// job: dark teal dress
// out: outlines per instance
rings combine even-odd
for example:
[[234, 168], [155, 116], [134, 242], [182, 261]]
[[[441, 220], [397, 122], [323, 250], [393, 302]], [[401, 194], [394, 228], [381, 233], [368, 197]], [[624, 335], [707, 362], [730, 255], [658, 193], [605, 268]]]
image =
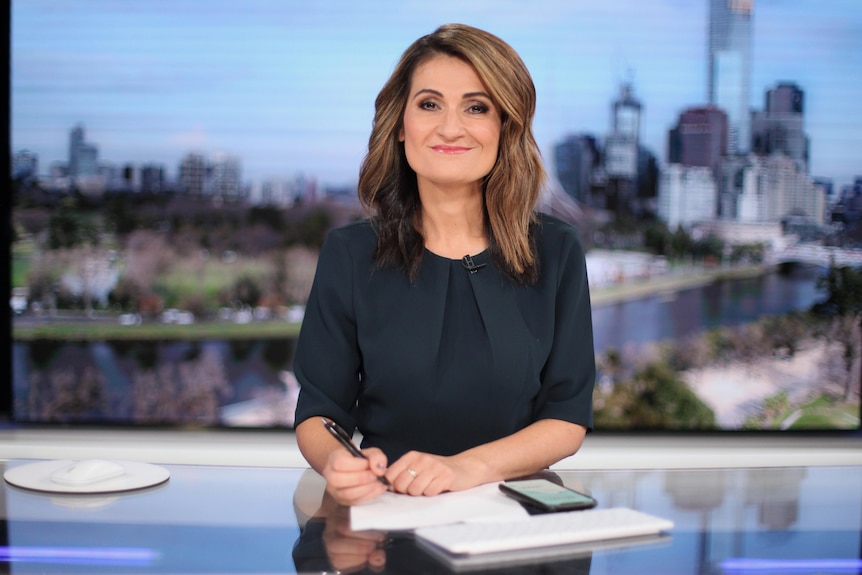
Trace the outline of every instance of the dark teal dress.
[[377, 236], [367, 220], [332, 230], [324, 243], [296, 349], [293, 369], [301, 386], [295, 424], [314, 416], [329, 416], [350, 432], [357, 428], [363, 436], [362, 447], [375, 446], [383, 450], [391, 463], [410, 449], [447, 456], [511, 434], [542, 418], [560, 419], [592, 429], [592, 393], [596, 374], [588, 282], [583, 248], [575, 227], [541, 214], [534, 233], [539, 257], [539, 281], [533, 285], [519, 285], [495, 267], [487, 252], [472, 256], [475, 266], [485, 265], [471, 273], [457, 260], [440, 257], [426, 250], [418, 277], [412, 284], [401, 269], [375, 269], [373, 258]]

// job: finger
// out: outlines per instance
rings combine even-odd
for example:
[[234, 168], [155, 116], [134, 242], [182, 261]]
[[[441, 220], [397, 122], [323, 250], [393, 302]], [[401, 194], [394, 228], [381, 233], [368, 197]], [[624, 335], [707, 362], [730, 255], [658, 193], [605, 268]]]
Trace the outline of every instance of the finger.
[[374, 572], [381, 572], [385, 568], [386, 562], [386, 555], [385, 551], [381, 549], [377, 549], [368, 556], [368, 565], [370, 569]]
[[330, 563], [334, 569], [341, 573], [347, 573], [359, 571], [367, 564], [368, 555], [364, 553], [349, 554], [344, 554], [335, 552], [331, 552], [327, 548], [327, 553]]
[[346, 572], [357, 571], [363, 567], [364, 567], [367, 561], [367, 556], [361, 554], [353, 555], [343, 555], [335, 553], [328, 553], [330, 564], [339, 572], [348, 573]]
[[[400, 493], [411, 493], [410, 488], [419, 476], [419, 472], [415, 470], [411, 467], [407, 467], [395, 476], [394, 479], [390, 479], [390, 482], [395, 490]], [[391, 476], [391, 473], [387, 473], [387, 476]]]
[[337, 488], [328, 484], [327, 489], [334, 499], [342, 505], [352, 505], [364, 501], [370, 500], [377, 497], [386, 491], [386, 487], [374, 478], [368, 482], [357, 486], [352, 486], [341, 488]]
[[364, 559], [371, 553], [376, 550], [378, 546], [377, 542], [350, 537], [337, 536], [326, 539], [327, 552], [331, 555], [338, 555], [343, 557], [350, 556], [359, 556]]
[[452, 481], [444, 476], [436, 476], [425, 488], [423, 494], [427, 496], [435, 496], [450, 490]]
[[370, 448], [363, 450], [363, 452], [367, 459], [369, 467], [372, 471], [374, 473], [379, 476], [383, 476], [387, 470], [388, 460], [385, 454], [379, 448]]
[[425, 490], [431, 482], [433, 478], [433, 472], [423, 472], [418, 474], [408, 486], [407, 489], [407, 493], [414, 496], [420, 496], [425, 495]]
[[336, 487], [341, 488], [364, 484], [375, 480], [376, 476], [372, 472], [365, 459], [353, 457], [345, 453], [343, 454], [334, 454], [330, 456], [322, 473], [328, 484]]
[[389, 466], [385, 475], [397, 492], [406, 493], [407, 486], [414, 480], [419, 470], [423, 468], [421, 464], [421, 453], [412, 451], [407, 453]]
[[377, 476], [368, 469], [364, 469], [357, 471], [340, 471], [330, 470], [323, 474], [328, 484], [338, 489], [342, 489], [366, 485], [371, 483], [378, 482]]
[[377, 547], [386, 541], [386, 534], [379, 531], [373, 530], [354, 531], [350, 529], [349, 523], [335, 526], [333, 530], [341, 536], [371, 542]]

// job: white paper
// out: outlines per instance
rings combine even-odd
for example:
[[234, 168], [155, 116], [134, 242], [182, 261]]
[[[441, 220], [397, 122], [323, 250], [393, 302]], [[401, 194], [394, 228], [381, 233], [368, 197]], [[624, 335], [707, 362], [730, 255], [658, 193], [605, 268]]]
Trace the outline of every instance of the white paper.
[[504, 495], [498, 488], [498, 482], [475, 487], [469, 490], [445, 493], [430, 497], [405, 495], [388, 492], [373, 500], [352, 506], [350, 511], [351, 529], [355, 531], [368, 530], [407, 530], [428, 526], [465, 522], [490, 521], [510, 521], [529, 518], [529, 514], [519, 503]]

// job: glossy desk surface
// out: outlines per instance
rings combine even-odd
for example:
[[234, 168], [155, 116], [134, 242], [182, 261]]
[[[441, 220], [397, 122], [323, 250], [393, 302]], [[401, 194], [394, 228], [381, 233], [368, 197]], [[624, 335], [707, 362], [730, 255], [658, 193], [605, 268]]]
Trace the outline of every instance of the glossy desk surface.
[[[317, 475], [303, 469], [167, 465], [172, 477], [166, 484], [142, 491], [110, 495], [73, 496], [29, 492], [2, 482], [3, 545], [0, 571], [12, 573], [375, 573], [447, 573], [452, 571], [404, 537], [350, 533], [344, 508], [321, 511], [321, 481]], [[661, 541], [613, 548], [595, 548], [565, 560], [495, 568], [479, 572], [501, 573], [680, 574], [858, 573], [862, 571], [862, 466], [713, 469], [704, 470], [558, 471], [565, 484], [590, 492], [603, 507], [626, 506], [673, 520], [676, 528]], [[3, 461], [3, 470], [32, 461]]]

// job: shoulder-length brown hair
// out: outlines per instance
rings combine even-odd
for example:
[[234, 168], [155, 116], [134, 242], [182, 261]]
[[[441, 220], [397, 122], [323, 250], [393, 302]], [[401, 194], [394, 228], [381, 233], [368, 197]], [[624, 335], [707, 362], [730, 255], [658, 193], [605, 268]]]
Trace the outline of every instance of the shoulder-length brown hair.
[[416, 226], [416, 216], [422, 216], [416, 175], [407, 162], [403, 146], [398, 137], [401, 129], [413, 73], [418, 66], [437, 55], [455, 56], [472, 65], [501, 114], [501, 128], [498, 156], [494, 166], [484, 180], [484, 207], [491, 256], [503, 270], [520, 282], [533, 283], [537, 276], [537, 260], [531, 234], [535, 207], [546, 175], [532, 129], [536, 103], [536, 92], [531, 76], [518, 54], [505, 42], [490, 33], [463, 24], [448, 24], [415, 41], [404, 53], [375, 101], [375, 114], [366, 157], [361, 165], [358, 189], [359, 199], [372, 218], [378, 234], [376, 261], [379, 266], [392, 265], [403, 267], [414, 280], [421, 264], [424, 247], [423, 239]]

